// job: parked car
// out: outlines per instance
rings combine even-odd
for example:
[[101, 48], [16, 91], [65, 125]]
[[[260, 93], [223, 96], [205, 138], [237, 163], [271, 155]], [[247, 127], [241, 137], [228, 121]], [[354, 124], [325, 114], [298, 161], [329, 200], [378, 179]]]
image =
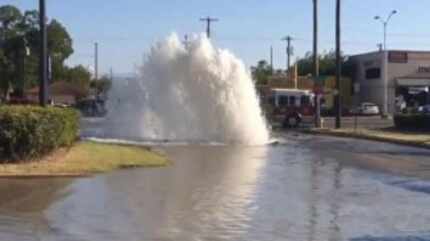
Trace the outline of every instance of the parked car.
[[379, 108], [376, 104], [368, 102], [364, 102], [357, 108], [352, 111], [353, 114], [366, 115], [378, 115], [381, 113]]
[[430, 114], [430, 105], [423, 105], [425, 106], [421, 106], [418, 108], [418, 112], [422, 114]]

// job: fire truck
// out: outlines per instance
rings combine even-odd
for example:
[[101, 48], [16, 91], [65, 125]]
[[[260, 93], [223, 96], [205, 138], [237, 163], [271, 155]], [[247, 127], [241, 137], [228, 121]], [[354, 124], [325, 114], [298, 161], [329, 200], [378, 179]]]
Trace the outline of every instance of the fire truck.
[[299, 127], [303, 123], [311, 123], [315, 112], [314, 103], [315, 94], [310, 90], [288, 89], [284, 89], [278, 88], [276, 89], [272, 89], [271, 93], [268, 97], [268, 102], [271, 109], [271, 115], [272, 121], [276, 122], [281, 123], [283, 128], [292, 128]]

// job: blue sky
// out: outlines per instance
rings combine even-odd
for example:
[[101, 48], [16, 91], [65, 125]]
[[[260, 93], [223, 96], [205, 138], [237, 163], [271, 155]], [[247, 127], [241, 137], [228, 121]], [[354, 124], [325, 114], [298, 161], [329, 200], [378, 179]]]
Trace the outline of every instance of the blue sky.
[[[295, 58], [303, 55], [312, 48], [312, 0], [197, 0], [82, 0], [47, 0], [49, 17], [59, 19], [68, 29], [74, 40], [75, 53], [69, 60], [69, 64], [81, 64], [92, 67], [93, 59], [93, 42], [100, 42], [100, 64], [101, 72], [108, 72], [111, 66], [116, 73], [132, 72], [135, 64], [142, 62], [143, 54], [155, 40], [163, 38], [173, 32], [181, 36], [187, 33], [199, 33], [205, 30], [205, 25], [197, 20], [201, 17], [211, 15], [221, 20], [213, 25], [213, 39], [218, 47], [227, 48], [244, 60], [248, 67], [261, 59], [268, 59], [270, 45], [274, 47], [275, 67], [285, 67], [285, 43], [279, 40], [287, 34], [297, 38], [293, 43], [295, 50]], [[376, 50], [376, 44], [382, 42], [382, 24], [372, 19], [376, 15], [386, 16], [394, 8], [400, 13], [394, 17], [389, 26], [388, 47], [394, 49], [407, 49], [430, 50], [430, 0], [343, 0], [343, 52], [350, 54]], [[320, 0], [320, 50], [329, 50], [334, 48], [334, 34], [335, 0]], [[33, 9], [38, 7], [38, 0], [0, 0], [0, 4], [13, 4], [23, 9]]]

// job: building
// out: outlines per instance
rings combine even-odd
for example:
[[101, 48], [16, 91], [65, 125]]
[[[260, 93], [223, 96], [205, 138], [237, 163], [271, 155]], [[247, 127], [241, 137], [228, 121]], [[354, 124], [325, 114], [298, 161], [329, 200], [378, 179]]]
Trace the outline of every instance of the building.
[[[82, 99], [88, 94], [87, 91], [71, 83], [63, 81], [53, 82], [49, 87], [49, 93], [50, 99], [54, 104], [75, 105], [78, 99]], [[38, 103], [39, 99], [39, 87], [36, 87], [27, 91], [26, 91], [25, 95], [29, 101], [34, 103]]]
[[424, 105], [429, 103], [430, 71], [430, 52], [420, 51], [397, 51], [384, 51], [374, 52], [351, 56], [350, 60], [354, 67], [352, 80], [354, 88], [354, 103], [357, 105], [364, 102], [371, 102], [379, 105], [382, 111], [388, 114], [392, 114], [399, 110], [400, 106], [403, 102], [409, 106], [414, 105]]

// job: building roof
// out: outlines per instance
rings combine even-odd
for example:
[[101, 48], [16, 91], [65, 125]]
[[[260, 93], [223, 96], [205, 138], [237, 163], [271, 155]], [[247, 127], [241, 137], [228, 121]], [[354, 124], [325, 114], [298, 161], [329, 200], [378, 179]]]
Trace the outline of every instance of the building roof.
[[[388, 52], [404, 52], [408, 53], [425, 54], [430, 54], [430, 51], [420, 50], [407, 50], [395, 49], [391, 49], [393, 50], [388, 50]], [[376, 55], [386, 52], [382, 50], [383, 51], [376, 50], [378, 51], [373, 51], [357, 54], [349, 55], [349, 57], [356, 57], [372, 55]]]
[[[74, 84], [64, 81], [58, 81], [56, 82], [55, 82], [49, 86], [49, 91], [50, 95], [67, 95], [77, 97], [82, 97], [86, 95], [87, 91], [81, 88]], [[39, 95], [39, 87], [35, 87], [27, 91], [26, 92], [27, 95]]]
[[416, 73], [405, 76], [400, 77], [400, 79], [430, 79], [430, 73], [428, 72], [420, 72]]

